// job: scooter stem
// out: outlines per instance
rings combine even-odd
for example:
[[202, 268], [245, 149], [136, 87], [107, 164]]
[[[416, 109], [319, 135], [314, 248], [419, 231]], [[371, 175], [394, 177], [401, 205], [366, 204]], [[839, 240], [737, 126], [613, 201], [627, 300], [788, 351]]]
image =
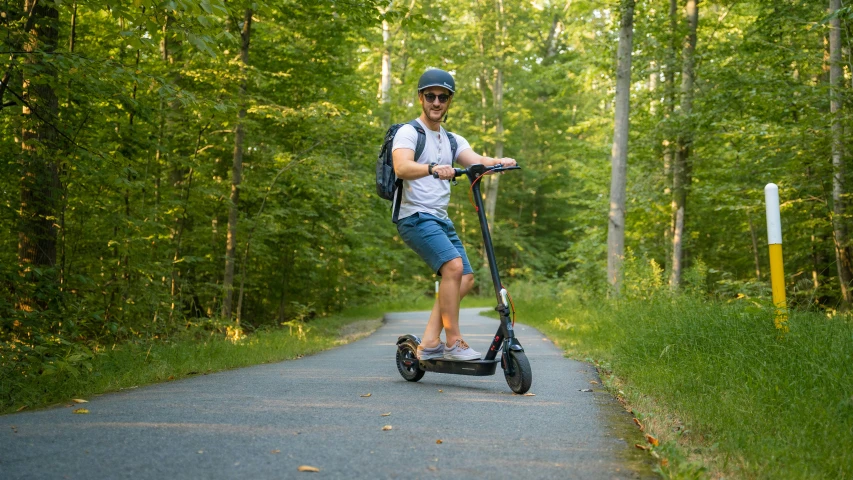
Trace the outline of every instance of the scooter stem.
[[472, 184], [472, 191], [476, 207], [483, 236], [484, 244], [496, 297], [499, 304], [503, 304], [504, 302], [500, 292], [502, 288], [490, 233], [483, 203], [479, 182], [474, 183], [478, 176], [482, 175], [485, 171], [482, 165], [472, 165], [468, 170], [467, 174]]

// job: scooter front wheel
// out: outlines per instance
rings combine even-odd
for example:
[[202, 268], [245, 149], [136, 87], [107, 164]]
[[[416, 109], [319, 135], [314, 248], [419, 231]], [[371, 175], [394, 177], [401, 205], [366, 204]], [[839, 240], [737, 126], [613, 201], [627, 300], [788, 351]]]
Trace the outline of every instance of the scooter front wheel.
[[[510, 363], [510, 368], [505, 368], [505, 377], [508, 385], [512, 391], [518, 394], [526, 393], [530, 389], [532, 382], [532, 370], [528, 360], [524, 352], [516, 351], [509, 351], [506, 357]], [[507, 372], [512, 371], [511, 375]]]
[[411, 341], [406, 341], [397, 345], [396, 361], [398, 370], [402, 377], [408, 381], [415, 382], [419, 381], [426, 372], [420, 369], [416, 353], [417, 346]]

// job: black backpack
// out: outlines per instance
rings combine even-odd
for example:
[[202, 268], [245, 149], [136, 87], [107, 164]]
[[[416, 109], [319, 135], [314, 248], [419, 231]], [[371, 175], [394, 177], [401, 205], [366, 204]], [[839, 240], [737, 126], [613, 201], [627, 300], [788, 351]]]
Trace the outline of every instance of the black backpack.
[[[381, 198], [395, 202], [393, 208], [392, 221], [397, 224], [402, 194], [402, 179], [397, 179], [393, 166], [392, 149], [394, 137], [399, 129], [406, 124], [394, 124], [387, 130], [376, 164], [376, 191]], [[419, 159], [425, 147], [426, 134], [420, 123], [416, 120], [407, 123], [413, 126], [418, 134], [415, 153], [415, 162]], [[457, 144], [455, 137], [447, 131], [447, 133], [451, 146], [451, 156], [455, 159]]]

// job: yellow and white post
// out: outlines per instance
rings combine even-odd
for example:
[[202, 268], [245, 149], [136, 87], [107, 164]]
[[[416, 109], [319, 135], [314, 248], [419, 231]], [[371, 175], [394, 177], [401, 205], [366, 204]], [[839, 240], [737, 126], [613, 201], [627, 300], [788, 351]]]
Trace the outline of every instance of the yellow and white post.
[[771, 183], [765, 186], [766, 213], [771, 277], [772, 299], [776, 309], [774, 321], [776, 328], [784, 332], [788, 331], [787, 321], [786, 298], [782, 249], [781, 219], [778, 186]]

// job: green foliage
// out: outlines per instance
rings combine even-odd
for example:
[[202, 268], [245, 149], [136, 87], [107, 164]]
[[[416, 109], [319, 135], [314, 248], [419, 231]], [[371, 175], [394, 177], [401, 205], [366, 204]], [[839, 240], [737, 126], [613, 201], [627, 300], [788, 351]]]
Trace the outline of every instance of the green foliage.
[[790, 332], [781, 338], [772, 324], [773, 308], [753, 306], [747, 298], [725, 304], [698, 296], [657, 293], [609, 302], [577, 294], [574, 290], [554, 285], [549, 288], [537, 286], [514, 296], [520, 321], [539, 328], [574, 358], [596, 360], [604, 371], [619, 378], [618, 394], [630, 398], [639, 418], [662, 440], [654, 450], [660, 459], [668, 459], [658, 467], [665, 478], [704, 478], [708, 475], [742, 478], [834, 478], [853, 468], [853, 400], [853, 383], [848, 373], [853, 347], [853, 323], [848, 316], [830, 318], [820, 313], [792, 312], [789, 319]]

